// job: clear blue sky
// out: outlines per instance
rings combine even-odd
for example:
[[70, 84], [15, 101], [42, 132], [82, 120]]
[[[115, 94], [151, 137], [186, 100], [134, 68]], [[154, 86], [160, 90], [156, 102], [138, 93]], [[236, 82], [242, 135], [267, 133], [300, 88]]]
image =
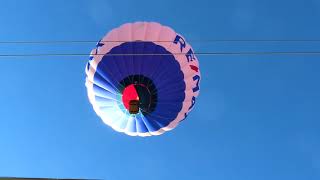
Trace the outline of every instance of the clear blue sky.
[[[113, 131], [97, 117], [87, 99], [86, 93], [84, 68], [88, 57], [36, 57], [0, 58], [0, 70], [0, 176], [87, 178], [98, 178], [114, 180], [142, 179], [159, 180], [193, 179], [210, 180], [320, 180], [320, 83], [320, 56], [275, 55], [259, 56], [198, 56], [202, 73], [201, 92], [195, 108], [187, 119], [175, 130], [156, 137], [146, 138], [132, 137]], [[156, 21], [169, 26], [185, 36], [187, 40], [198, 39], [320, 39], [320, 0], [223, 0], [199, 0], [195, 1], [179, 0], [138, 1], [120, 0], [115, 1], [97, 0], [57, 0], [53, 1], [35, 0], [0, 0], [0, 41], [75, 40], [98, 40], [108, 31], [124, 23], [141, 20]], [[208, 43], [190, 42], [196, 51], [320, 51], [320, 43]], [[69, 45], [0, 45], [0, 53], [89, 53], [95, 43]]]

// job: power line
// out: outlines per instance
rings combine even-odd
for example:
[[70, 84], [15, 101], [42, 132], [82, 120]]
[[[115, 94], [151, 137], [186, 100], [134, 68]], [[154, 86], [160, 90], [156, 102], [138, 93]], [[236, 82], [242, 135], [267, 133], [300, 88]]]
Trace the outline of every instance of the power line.
[[[206, 39], [208, 40], [202, 39], [195, 39], [191, 40], [185, 40], [188, 42], [320, 42], [320, 39]], [[85, 43], [94, 43], [99, 42], [95, 40], [61, 40], [53, 41], [47, 40], [49, 41], [0, 41], [0, 44], [65, 44], [69, 43], [74, 44], [80, 43], [78, 44]], [[101, 42], [109, 43], [116, 42], [133, 42], [131, 41], [124, 41], [119, 40], [115, 41], [100, 41]], [[162, 40], [160, 41], [148, 41], [151, 42], [173, 42], [173, 40]]]
[[[195, 55], [204, 56], [237, 56], [244, 55], [242, 56], [249, 55], [316, 55], [316, 56], [320, 55], [320, 51], [302, 51], [296, 52], [292, 51], [284, 52], [286, 51], [278, 52], [277, 51], [271, 52], [266, 51], [264, 52], [202, 52], [194, 53]], [[0, 57], [35, 57], [54, 56], [90, 56], [90, 54], [88, 53], [47, 53], [43, 54], [0, 54]], [[161, 56], [182, 55], [187, 55], [184, 53], [174, 53], [168, 54], [170, 53], [158, 54], [137, 54], [133, 53], [135, 54], [96, 54], [94, 55], [109, 56]]]

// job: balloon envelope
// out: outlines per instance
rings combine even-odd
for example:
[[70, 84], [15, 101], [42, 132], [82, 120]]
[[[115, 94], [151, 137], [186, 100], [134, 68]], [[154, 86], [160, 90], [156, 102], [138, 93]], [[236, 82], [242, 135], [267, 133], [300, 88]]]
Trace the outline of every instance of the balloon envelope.
[[186, 118], [188, 114], [194, 106], [196, 98], [199, 94], [200, 73], [198, 61], [191, 47], [182, 36], [178, 34], [170, 28], [154, 22], [138, 22], [134, 23], [127, 23], [111, 31], [97, 43], [96, 47], [91, 52], [89, 60], [86, 67], [86, 85], [89, 99], [97, 115], [100, 116], [104, 123], [116, 130], [134, 136], [144, 136], [159, 135], [167, 131], [174, 129], [180, 122]]

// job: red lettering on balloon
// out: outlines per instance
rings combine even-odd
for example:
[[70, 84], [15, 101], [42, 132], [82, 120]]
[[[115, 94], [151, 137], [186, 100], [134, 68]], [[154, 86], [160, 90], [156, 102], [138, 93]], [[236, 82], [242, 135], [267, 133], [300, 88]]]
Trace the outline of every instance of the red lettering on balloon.
[[190, 68], [196, 72], [198, 72], [198, 68], [199, 69], [197, 66], [191, 65], [190, 64]]

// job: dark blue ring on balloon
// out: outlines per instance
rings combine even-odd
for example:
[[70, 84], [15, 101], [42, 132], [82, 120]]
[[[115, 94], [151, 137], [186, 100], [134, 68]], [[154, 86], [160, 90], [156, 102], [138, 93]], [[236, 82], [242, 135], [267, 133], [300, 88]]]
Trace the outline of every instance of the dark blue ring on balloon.
[[[94, 77], [94, 81], [99, 83], [112, 91], [121, 92], [119, 85], [122, 80], [129, 76], [139, 74], [152, 80], [157, 90], [157, 105], [154, 111], [148, 114], [136, 116], [141, 123], [143, 121], [149, 124], [149, 128], [141, 127], [139, 128], [142, 133], [150, 131], [156, 131], [163, 127], [168, 126], [177, 116], [182, 109], [183, 103], [185, 99], [185, 93], [186, 85], [184, 81], [184, 75], [178, 62], [174, 57], [173, 54], [168, 51], [163, 47], [151, 42], [135, 41], [137, 42], [126, 42], [113, 48], [102, 58], [97, 67]], [[107, 56], [111, 54], [167, 54], [165, 55], [153, 55], [117, 56]], [[109, 92], [105, 92], [106, 96], [117, 99], [116, 95]], [[100, 88], [98, 92], [97, 88], [93, 88], [94, 92], [103, 93]]]

